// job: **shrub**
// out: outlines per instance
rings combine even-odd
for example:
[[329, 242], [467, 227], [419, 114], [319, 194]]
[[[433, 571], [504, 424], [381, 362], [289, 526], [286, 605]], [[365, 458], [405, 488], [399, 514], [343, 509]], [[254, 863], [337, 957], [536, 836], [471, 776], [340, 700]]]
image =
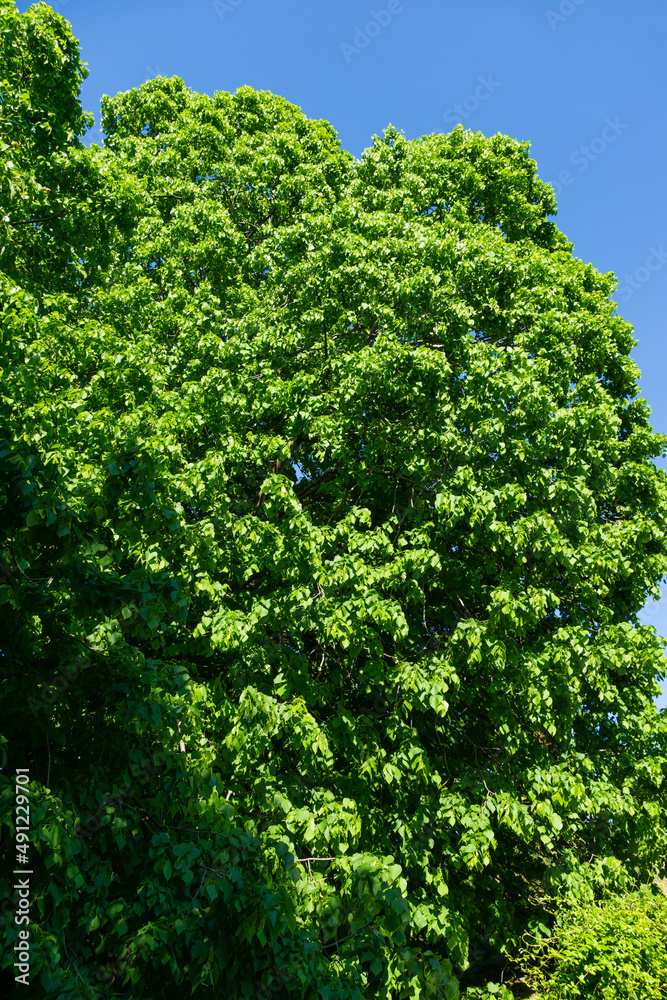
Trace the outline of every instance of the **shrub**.
[[552, 937], [535, 948], [531, 956], [536, 963], [529, 980], [540, 1000], [573, 1000], [582, 996], [590, 1000], [664, 1000], [667, 996], [667, 899], [650, 886], [644, 886], [636, 891], [594, 902], [569, 902], [560, 907]]

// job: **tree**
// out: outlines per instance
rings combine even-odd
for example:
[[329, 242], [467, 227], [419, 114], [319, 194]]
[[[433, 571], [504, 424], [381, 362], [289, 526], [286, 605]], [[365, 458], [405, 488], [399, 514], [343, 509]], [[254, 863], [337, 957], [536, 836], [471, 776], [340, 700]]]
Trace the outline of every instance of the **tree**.
[[[663, 642], [636, 616], [666, 570], [666, 478], [651, 460], [666, 450], [638, 393], [632, 333], [611, 299], [616, 280], [577, 260], [554, 224], [554, 192], [538, 178], [526, 143], [463, 130], [408, 141], [392, 126], [357, 161], [342, 150], [333, 128], [267, 92], [195, 94], [177, 78], [160, 78], [103, 102], [104, 149], [80, 143], [87, 120], [76, 101], [62, 99], [63, 128], [48, 132], [37, 157], [34, 121], [52, 121], [52, 94], [71, 94], [83, 71], [67, 24], [42, 4], [23, 15], [1, 3], [5, 48], [2, 137], [23, 188], [2, 188], [5, 237], [1, 298], [3, 351], [1, 470], [4, 801], [14, 800], [14, 768], [30, 768], [33, 970], [47, 996], [214, 997], [456, 997], [472, 938], [502, 951], [538, 925], [558, 892], [644, 879], [665, 865], [665, 720], [652, 703], [664, 670]], [[52, 63], [58, 80], [40, 88], [36, 52], [67, 53]], [[61, 170], [62, 189], [42, 193], [39, 169]], [[4, 908], [10, 946], [16, 940], [10, 880]], [[20, 64], [24, 94], [4, 116]]]

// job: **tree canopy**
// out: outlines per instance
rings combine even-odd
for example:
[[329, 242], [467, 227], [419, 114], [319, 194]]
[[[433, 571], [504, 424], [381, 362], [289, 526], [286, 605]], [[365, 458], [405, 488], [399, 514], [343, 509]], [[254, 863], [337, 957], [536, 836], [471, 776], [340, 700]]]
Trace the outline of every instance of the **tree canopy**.
[[[667, 570], [667, 480], [652, 460], [667, 451], [638, 392], [632, 328], [615, 311], [615, 278], [579, 260], [554, 223], [554, 191], [539, 179], [526, 142], [464, 130], [410, 140], [391, 126], [357, 160], [342, 149], [334, 129], [279, 97], [247, 87], [207, 96], [163, 76], [103, 102], [104, 148], [81, 142], [90, 121], [77, 96], [85, 70], [68, 24], [43, 3], [21, 15], [10, 0], [0, 0], [0, 311], [0, 605], [2, 672], [4, 856], [14, 853], [14, 769], [30, 769], [32, 972], [47, 997], [408, 997], [455, 997], [474, 941], [505, 951], [544, 922], [551, 899], [644, 881], [667, 863], [667, 725], [653, 703], [666, 669], [662, 640], [637, 615]], [[12, 875], [2, 883], [7, 942], [16, 942]]]

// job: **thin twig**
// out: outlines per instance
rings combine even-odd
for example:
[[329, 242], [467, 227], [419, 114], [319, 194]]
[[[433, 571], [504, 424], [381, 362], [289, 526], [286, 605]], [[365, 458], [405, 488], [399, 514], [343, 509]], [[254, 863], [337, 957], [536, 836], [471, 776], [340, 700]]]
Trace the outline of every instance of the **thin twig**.
[[77, 966], [73, 959], [69, 955], [66, 944], [65, 937], [65, 933], [63, 929], [62, 936], [63, 946], [67, 960], [71, 963], [75, 971], [78, 978], [83, 982], [83, 979], [80, 974]]
[[352, 937], [356, 936], [361, 931], [371, 926], [371, 922], [370, 922], [343, 938], [322, 946], [323, 951], [333, 947], [337, 947], [339, 945]]
[[68, 209], [64, 209], [63, 211], [54, 215], [39, 219], [31, 219], [23, 221], [19, 221], [7, 220], [9, 225], [16, 227], [24, 225], [29, 225], [39, 223], [47, 222], [61, 217], [67, 213]]

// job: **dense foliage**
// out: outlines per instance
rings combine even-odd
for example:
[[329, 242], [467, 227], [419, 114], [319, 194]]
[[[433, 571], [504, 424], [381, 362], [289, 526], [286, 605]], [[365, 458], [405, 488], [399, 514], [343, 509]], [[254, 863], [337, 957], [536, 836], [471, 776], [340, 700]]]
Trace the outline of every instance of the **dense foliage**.
[[[666, 449], [638, 395], [632, 333], [611, 299], [616, 280], [579, 261], [553, 223], [554, 192], [538, 178], [526, 144], [463, 130], [409, 141], [391, 127], [357, 161], [341, 149], [333, 128], [267, 92], [195, 94], [178, 79], [160, 78], [103, 102], [104, 149], [80, 142], [88, 122], [76, 95], [85, 70], [67, 24], [42, 3], [21, 16], [9, 0], [0, 0], [1, 363], [0, 524], [4, 857], [12, 857], [14, 769], [30, 768], [33, 977], [46, 997], [408, 997], [455, 996], [472, 940], [502, 951], [545, 920], [552, 898], [649, 878], [666, 864], [666, 723], [652, 702], [665, 671], [662, 641], [636, 617], [667, 568], [666, 476], [651, 461]], [[14, 944], [12, 875], [2, 884], [7, 941]]]
[[663, 1000], [667, 994], [667, 948], [665, 944], [665, 928], [667, 924], [667, 898], [649, 885], [639, 890], [597, 902], [592, 901], [572, 900], [561, 906], [553, 936], [532, 950], [539, 970], [533, 980], [539, 997], [550, 1000]]

